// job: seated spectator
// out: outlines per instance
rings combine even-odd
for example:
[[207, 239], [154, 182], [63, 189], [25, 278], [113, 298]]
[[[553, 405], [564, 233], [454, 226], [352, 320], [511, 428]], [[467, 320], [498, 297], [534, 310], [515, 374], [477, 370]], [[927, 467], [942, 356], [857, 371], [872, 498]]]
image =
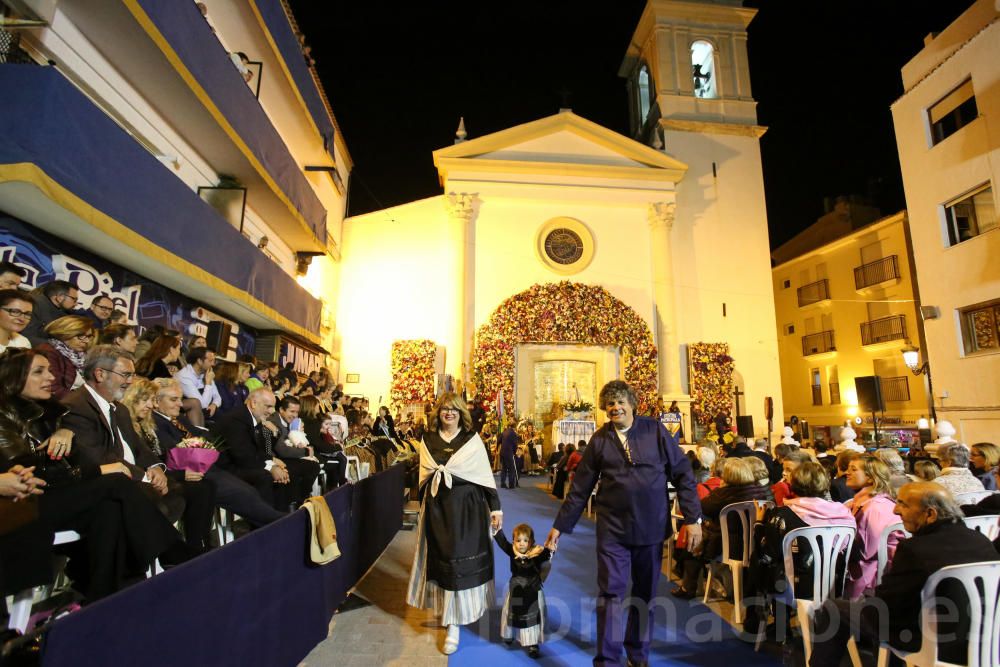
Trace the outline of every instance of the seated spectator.
[[[205, 479], [212, 484], [215, 492], [215, 501], [217, 505], [243, 518], [254, 528], [269, 524], [285, 515], [265, 502], [256, 489], [215, 463], [205, 474]], [[164, 456], [183, 439], [191, 437], [207, 437], [207, 431], [190, 425], [182, 414], [183, 395], [179, 382], [169, 378], [161, 378], [154, 381], [158, 388], [154, 404], [153, 418], [158, 442]]]
[[758, 484], [766, 489], [766, 500], [773, 502], [774, 498], [770, 488], [770, 470], [763, 460], [754, 456], [746, 457], [747, 464], [750, 465], [754, 478]]
[[275, 410], [275, 397], [267, 387], [251, 391], [243, 409], [232, 411], [217, 420], [211, 430], [211, 438], [220, 440], [225, 445], [218, 464], [255, 488], [264, 500], [280, 511], [286, 511], [292, 502], [293, 490], [290, 486], [292, 481], [285, 463], [274, 454], [271, 442], [264, 434], [264, 423]]
[[[684, 599], [693, 599], [697, 594], [697, 585], [700, 574], [706, 563], [716, 559], [722, 554], [722, 538], [721, 513], [726, 506], [740, 502], [771, 499], [769, 488], [760, 485], [755, 477], [753, 468], [747, 460], [755, 457], [727, 457], [722, 464], [722, 484], [701, 501], [703, 522], [703, 546], [701, 556], [694, 556], [678, 549], [676, 557], [684, 562], [682, 583], [671, 591], [672, 595]], [[742, 558], [742, 544], [743, 540], [741, 528], [737, 525], [730, 534], [730, 545], [733, 550], [732, 557], [737, 559]]]
[[[963, 524], [961, 511], [950, 494], [935, 483], [922, 482], [905, 485], [899, 491], [895, 511], [912, 537], [899, 543], [892, 564], [885, 574], [873, 597], [857, 601], [830, 599], [818, 610], [814, 619], [814, 641], [810, 666], [815, 667], [837, 667], [847, 650], [847, 640], [853, 636], [860, 645], [874, 648], [883, 640], [899, 650], [911, 652], [919, 649], [922, 636], [920, 622], [922, 588], [931, 575], [945, 566], [996, 560], [996, 552], [987, 538]], [[968, 639], [961, 637], [953, 617], [947, 614], [939, 619], [939, 637], [958, 636], [958, 641], [944, 641], [939, 645], [938, 664], [967, 664]], [[951, 598], [950, 609], [964, 609], [969, 602], [963, 596], [953, 597], [953, 590], [941, 590], [941, 595]]]
[[109, 324], [102, 329], [99, 333], [97, 343], [118, 346], [121, 350], [134, 354], [138, 343], [138, 339], [133, 328], [125, 324]]
[[886, 464], [890, 471], [892, 485], [894, 490], [898, 490], [902, 486], [913, 481], [918, 481], [906, 474], [904, 461], [896, 449], [883, 447], [876, 450], [873, 454]]
[[207, 340], [204, 336], [196, 334], [189, 336], [183, 348], [185, 354], [194, 348], [201, 347], [208, 348]]
[[1000, 448], [991, 443], [981, 442], [972, 445], [970, 452], [970, 468], [974, 476], [978, 478], [983, 485], [985, 490], [994, 491], [999, 490], [993, 473], [1000, 461]]
[[768, 469], [772, 485], [781, 479], [781, 470], [775, 464], [774, 458], [768, 452], [768, 448], [769, 444], [766, 438], [755, 439], [753, 451], [751, 453], [752, 456], [762, 461]]
[[546, 462], [546, 469], [550, 470], [557, 465], [560, 459], [562, 458], [565, 445], [562, 443], [558, 443], [556, 448], [549, 456]]
[[752, 456], [753, 452], [743, 437], [738, 437], [726, 455], [727, 458], [742, 458]]
[[156, 340], [162, 335], [167, 334], [167, 330], [161, 325], [153, 325], [143, 331], [139, 337], [135, 354], [135, 358], [137, 362], [142, 359]]
[[138, 578], [158, 555], [163, 566], [171, 566], [191, 557], [176, 531], [128, 477], [130, 471], [121, 463], [71, 466], [68, 461], [75, 446], [73, 433], [59, 424], [64, 408], [54, 401], [48, 388], [53, 379], [46, 356], [30, 349], [12, 349], [0, 357], [0, 494], [27, 502], [28, 496], [38, 495], [36, 519], [0, 537], [0, 593], [13, 594], [30, 587], [53, 583], [53, 536], [56, 531], [74, 530], [84, 539], [73, 547], [67, 572], [86, 603], [105, 597]]
[[716, 471], [718, 459], [714, 447], [702, 445], [699, 445], [695, 451], [695, 455], [703, 470], [704, 480], [697, 480], [697, 492], [700, 499], [704, 499], [709, 494], [720, 486], [722, 482], [721, 478]]
[[120, 462], [127, 467], [133, 480], [149, 498], [153, 500], [171, 522], [177, 522], [184, 510], [184, 499], [180, 494], [170, 491], [165, 473], [165, 466], [134, 431], [130, 411], [120, 402], [135, 376], [133, 363], [130, 355], [113, 346], [93, 347], [87, 354], [83, 370], [85, 382], [81, 387], [68, 394], [62, 401], [67, 410], [62, 423], [75, 434], [72, 462], [77, 465], [99, 465]]
[[933, 482], [947, 489], [953, 496], [961, 493], [976, 492], [981, 492], [985, 490], [982, 481], [974, 475], [969, 468], [970, 458], [970, 453], [963, 443], [954, 443], [941, 446], [938, 450], [938, 456], [942, 467], [941, 474]]
[[776, 484], [782, 480], [784, 476], [783, 460], [793, 450], [798, 450], [797, 445], [791, 445], [780, 441], [774, 448], [774, 467], [772, 470], [772, 484]]
[[[378, 415], [373, 424], [372, 431], [375, 436], [388, 438], [395, 442], [399, 440], [399, 436], [396, 431], [394, 421], [387, 407], [381, 406], [378, 411]], [[332, 393], [332, 389], [327, 390]]]
[[[890, 467], [876, 456], [860, 456], [850, 461], [846, 477], [848, 487], [855, 491], [854, 497], [846, 503], [854, 517], [858, 530], [849, 562], [845, 592], [845, 598], [853, 599], [872, 592], [876, 582], [878, 549], [883, 529], [899, 521], [894, 513], [896, 490], [892, 485]], [[888, 537], [888, 552], [890, 561], [898, 543], [904, 536], [901, 531], [894, 531]]]
[[918, 480], [916, 481], [934, 481], [940, 474], [940, 469], [931, 459], [922, 459], [916, 461], [913, 465], [914, 473]]
[[301, 448], [289, 440], [293, 422], [299, 422], [300, 400], [292, 396], [286, 396], [277, 402], [275, 411], [264, 424], [267, 429], [264, 436], [271, 439], [273, 451], [285, 464], [292, 482], [295, 486], [292, 491], [292, 502], [299, 505], [312, 495], [312, 490], [320, 469], [320, 464], [314, 454], [314, 447], [311, 443]]
[[93, 323], [88, 317], [74, 315], [68, 315], [52, 321], [46, 326], [45, 331], [48, 338], [47, 342], [37, 345], [36, 349], [46, 356], [50, 363], [50, 370], [56, 378], [52, 386], [53, 397], [60, 400], [85, 382], [82, 373], [86, 353], [94, 337]]
[[[318, 400], [311, 396], [301, 397], [299, 415], [303, 429], [316, 456], [322, 462], [330, 486], [339, 486], [347, 482], [347, 461], [343, 446], [347, 433], [346, 421], [342, 415], [325, 415], [320, 411]], [[335, 418], [343, 421], [343, 427]]]
[[78, 289], [68, 281], [56, 280], [35, 289], [32, 293], [34, 300], [34, 310], [32, 319], [22, 333], [36, 346], [47, 341], [48, 337], [44, 330], [49, 323], [61, 317], [72, 314], [78, 300]]
[[244, 384], [251, 393], [257, 390], [268, 386], [269, 374], [268, 366], [265, 364], [261, 364], [256, 367], [251, 377], [246, 380]]
[[[167, 470], [168, 486], [173, 492], [181, 495], [185, 501], [182, 517], [185, 540], [188, 545], [197, 550], [206, 550], [209, 546], [208, 539], [214, 515], [215, 495], [212, 483], [204, 481], [204, 474], [190, 471]], [[125, 392], [121, 402], [130, 412], [134, 432], [162, 463], [167, 464], [167, 453], [160, 444], [156, 431], [156, 425], [152, 415], [159, 389], [157, 383], [138, 376]]]
[[[317, 383], [319, 376], [318, 371], [313, 371], [308, 374], [308, 378], [303, 382], [300, 388], [300, 391], [306, 390], [307, 388], [313, 392], [319, 387]], [[341, 391], [341, 397], [343, 397], [343, 393]], [[342, 384], [338, 386], [342, 388]]]
[[114, 301], [108, 296], [104, 294], [99, 294], [92, 299], [89, 307], [80, 314], [89, 317], [93, 322], [95, 329], [102, 329], [106, 324], [108, 319], [114, 310]]
[[832, 481], [830, 491], [831, 499], [837, 502], [846, 502], [854, 497], [856, 490], [849, 487], [847, 483], [847, 472], [851, 461], [861, 457], [863, 455], [851, 449], [847, 449], [838, 452], [835, 459], [837, 472]]
[[567, 478], [568, 483], [571, 484], [577, 468], [582, 460], [587, 444], [586, 440], [580, 440], [577, 445], [576, 450], [570, 454], [566, 464]]
[[794, 586], [794, 596], [809, 599], [813, 596], [811, 575], [812, 553], [806, 543], [796, 539], [793, 548], [794, 582], [786, 582], [782, 546], [783, 537], [793, 529], [814, 526], [839, 525], [854, 525], [854, 518], [844, 505], [822, 498], [828, 493], [830, 481], [822, 465], [807, 459], [791, 469], [788, 482], [792, 493], [787, 497], [783, 506], [767, 509], [755, 530], [755, 545], [747, 575], [745, 593], [747, 597], [747, 614], [743, 629], [754, 636], [762, 630], [767, 618], [767, 611], [760, 605], [765, 596], [784, 589], [789, 585]]
[[797, 468], [803, 463], [813, 461], [809, 454], [796, 448], [795, 451], [790, 451], [782, 458], [783, 474], [783, 479], [772, 487], [776, 506], [780, 507], [784, 505], [786, 498], [794, 497], [790, 482], [792, 475]]
[[188, 419], [194, 426], [204, 426], [206, 418], [212, 419], [223, 401], [215, 385], [214, 378], [215, 353], [204, 347], [194, 347], [187, 353], [186, 358], [187, 365], [178, 372], [175, 377], [181, 385], [185, 400], [185, 408]]
[[110, 315], [106, 323], [108, 325], [115, 325], [119, 324], [128, 325], [128, 314], [124, 311], [115, 309]]
[[226, 361], [217, 360], [215, 370], [215, 385], [220, 397], [221, 403], [216, 413], [218, 417], [242, 406], [249, 394], [249, 391], [244, 384], [250, 374], [250, 365], [243, 363], [234, 363]]
[[166, 334], [156, 337], [145, 353], [136, 363], [136, 373], [148, 379], [167, 378], [173, 377], [169, 366], [177, 363], [181, 353], [181, 342], [179, 337]]
[[31, 343], [21, 332], [27, 327], [33, 315], [34, 303], [32, 297], [25, 292], [15, 289], [0, 290], [0, 353], [8, 349], [33, 347]]
[[18, 290], [27, 272], [25, 269], [9, 261], [2, 261], [0, 264], [0, 290]]

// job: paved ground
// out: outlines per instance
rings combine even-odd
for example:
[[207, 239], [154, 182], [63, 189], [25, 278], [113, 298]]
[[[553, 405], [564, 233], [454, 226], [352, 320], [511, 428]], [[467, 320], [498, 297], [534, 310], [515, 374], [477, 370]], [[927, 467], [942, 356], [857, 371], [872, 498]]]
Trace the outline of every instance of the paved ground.
[[444, 630], [436, 626], [429, 612], [414, 609], [405, 605], [405, 594], [415, 543], [415, 531], [400, 531], [339, 613], [332, 618], [329, 637], [314, 648], [301, 664], [306, 667], [337, 666], [380, 666], [445, 667], [449, 659], [439, 650], [444, 640]]

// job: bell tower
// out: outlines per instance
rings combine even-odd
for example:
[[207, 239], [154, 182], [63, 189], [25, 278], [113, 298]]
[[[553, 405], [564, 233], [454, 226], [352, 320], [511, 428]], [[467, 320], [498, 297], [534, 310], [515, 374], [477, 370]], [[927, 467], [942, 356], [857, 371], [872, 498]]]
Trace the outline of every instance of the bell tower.
[[[663, 132], [673, 130], [690, 131], [696, 127], [711, 130], [705, 124], [743, 126], [743, 132], [756, 127], [756, 106], [750, 87], [746, 30], [757, 10], [742, 7], [740, 0], [648, 0], [619, 72], [627, 81], [630, 104], [631, 131], [633, 138], [653, 146], [664, 140]], [[724, 128], [713, 128], [717, 132], [726, 132]]]

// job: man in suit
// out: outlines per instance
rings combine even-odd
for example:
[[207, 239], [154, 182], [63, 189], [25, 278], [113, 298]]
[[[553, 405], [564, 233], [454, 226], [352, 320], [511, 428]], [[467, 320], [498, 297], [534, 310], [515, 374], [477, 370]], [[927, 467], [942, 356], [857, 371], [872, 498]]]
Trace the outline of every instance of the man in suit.
[[512, 423], [509, 423], [500, 436], [500, 442], [499, 455], [501, 463], [501, 488], [514, 488], [518, 486], [518, 478], [516, 458], [516, 453], [520, 439], [516, 432]]
[[220, 440], [224, 446], [218, 464], [255, 488], [264, 500], [280, 511], [287, 509], [292, 501], [289, 486], [291, 480], [285, 463], [274, 454], [270, 440], [264, 437], [265, 423], [275, 409], [275, 397], [272, 391], [264, 386], [250, 392], [243, 407], [230, 411], [217, 421], [210, 432], [212, 438]]
[[171, 522], [178, 521], [184, 509], [183, 492], [171, 491], [165, 473], [165, 466], [135, 432], [128, 408], [119, 402], [135, 377], [134, 366], [131, 355], [112, 345], [97, 345], [87, 353], [83, 369], [85, 384], [72, 392], [62, 400], [68, 411], [61, 424], [74, 433], [74, 441], [70, 459], [73, 464], [97, 466], [120, 463], [124, 465], [129, 475], [158, 506]]
[[[853, 636], [860, 644], [876, 644], [884, 640], [900, 650], [911, 652], [919, 649], [921, 641], [920, 625], [921, 595], [923, 585], [931, 575], [945, 566], [997, 560], [997, 554], [988, 538], [982, 534], [965, 526], [961, 509], [946, 489], [934, 483], [923, 482], [904, 485], [899, 491], [895, 511], [912, 537], [899, 543], [891, 564], [873, 598], [852, 601], [831, 599], [817, 612], [814, 623], [815, 639], [810, 666], [815, 667], [835, 667], [840, 665], [849, 637]], [[949, 635], [960, 640], [943, 643], [939, 648], [939, 661], [966, 665], [968, 640], [954, 620], [954, 613], [944, 615], [939, 631], [941, 638]], [[938, 595], [949, 597], [955, 593], [942, 588]], [[957, 598], [951, 598], [959, 610], [966, 606]]]
[[291, 423], [298, 418], [300, 400], [291, 395], [285, 395], [277, 404], [277, 409], [263, 425], [268, 429], [263, 434], [265, 438], [271, 440], [272, 448], [277, 457], [284, 462], [290, 477], [294, 492], [292, 501], [298, 505], [311, 495], [312, 489], [319, 472], [320, 464], [314, 457], [313, 447], [297, 447], [288, 442]]
[[[205, 479], [215, 487], [215, 500], [217, 505], [244, 518], [254, 527], [264, 526], [286, 515], [264, 501], [254, 488], [231, 473], [223, 469], [216, 463], [205, 474]], [[184, 438], [197, 436], [208, 437], [208, 430], [190, 425], [182, 414], [183, 395], [181, 387], [176, 380], [162, 378], [154, 381], [158, 386], [153, 415], [158, 440], [164, 456]]]

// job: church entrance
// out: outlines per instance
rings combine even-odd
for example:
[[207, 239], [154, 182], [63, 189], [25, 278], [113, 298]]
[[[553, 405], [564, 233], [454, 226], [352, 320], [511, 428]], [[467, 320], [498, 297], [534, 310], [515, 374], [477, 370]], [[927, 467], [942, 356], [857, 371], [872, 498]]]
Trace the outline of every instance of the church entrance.
[[[604, 413], [596, 408], [598, 393], [606, 382], [621, 377], [619, 348], [612, 346], [597, 346], [577, 344], [520, 344], [515, 349], [515, 380], [514, 384], [515, 406], [517, 413], [534, 422], [537, 431], [544, 434], [543, 453], [548, 456], [557, 443], [587, 439], [594, 428], [599, 427], [605, 420]], [[591, 403], [590, 415], [571, 418], [564, 414], [563, 405], [581, 402]]]

